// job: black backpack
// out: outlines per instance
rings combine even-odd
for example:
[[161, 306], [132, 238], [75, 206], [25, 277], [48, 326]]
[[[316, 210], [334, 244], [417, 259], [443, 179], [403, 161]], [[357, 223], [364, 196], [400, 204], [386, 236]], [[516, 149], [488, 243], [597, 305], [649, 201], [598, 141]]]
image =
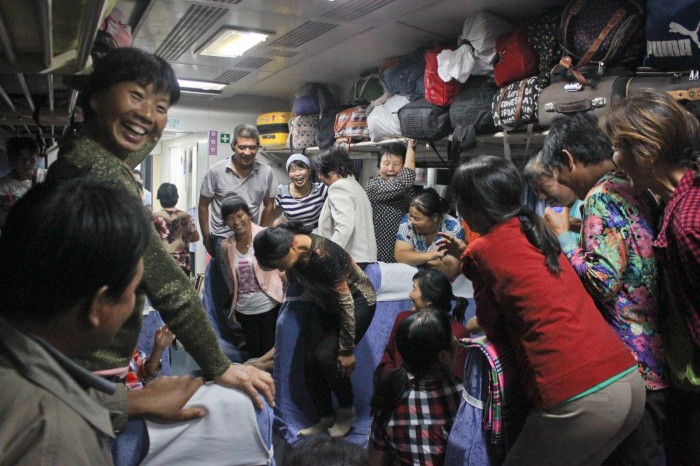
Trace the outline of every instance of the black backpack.
[[406, 105], [399, 109], [398, 114], [402, 135], [409, 138], [433, 141], [441, 139], [449, 135], [450, 129], [449, 109], [436, 106], [427, 102], [423, 97]]
[[453, 128], [449, 157], [452, 161], [457, 161], [462, 151], [476, 147], [476, 134], [491, 134], [497, 131], [492, 114], [492, 98], [499, 90], [492, 76], [476, 76], [472, 75], [463, 86], [460, 92], [454, 100], [449, 109], [450, 122]]

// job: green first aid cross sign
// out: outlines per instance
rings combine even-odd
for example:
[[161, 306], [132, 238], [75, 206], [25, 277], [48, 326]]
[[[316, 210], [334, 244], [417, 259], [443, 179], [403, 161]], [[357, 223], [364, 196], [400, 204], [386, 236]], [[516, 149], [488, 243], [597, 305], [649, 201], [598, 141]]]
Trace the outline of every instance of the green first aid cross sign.
[[223, 144], [229, 144], [231, 141], [231, 135], [228, 133], [221, 133], [220, 136], [220, 143]]

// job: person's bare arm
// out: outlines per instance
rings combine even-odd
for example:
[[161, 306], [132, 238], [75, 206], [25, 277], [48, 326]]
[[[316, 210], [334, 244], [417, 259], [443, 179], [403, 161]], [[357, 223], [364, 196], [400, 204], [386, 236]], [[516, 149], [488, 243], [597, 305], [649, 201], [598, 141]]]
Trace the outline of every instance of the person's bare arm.
[[404, 167], [410, 169], [415, 170], [416, 166], [415, 160], [416, 156], [415, 149], [417, 145], [417, 140], [410, 138], [408, 140], [406, 155], [404, 165]]
[[198, 205], [198, 217], [204, 246], [209, 254], [213, 256], [213, 250], [211, 249], [209, 217], [209, 206], [214, 198], [202, 196], [200, 194]]
[[414, 246], [406, 242], [399, 240], [395, 242], [394, 256], [396, 261], [402, 263], [415, 266], [422, 265], [430, 262], [431, 261], [438, 261], [445, 254], [442, 252], [437, 250], [433, 251], [420, 252], [415, 250]]
[[275, 206], [275, 197], [271, 197], [263, 200], [263, 208], [260, 219], [260, 226], [271, 226], [273, 222], [281, 213], [281, 209], [277, 210]]
[[275, 349], [274, 347], [267, 352], [263, 355], [258, 358], [251, 358], [245, 362], [246, 365], [250, 365], [260, 370], [272, 373], [274, 361]]
[[144, 363], [143, 369], [146, 376], [151, 377], [155, 376], [161, 369], [161, 361], [164, 350], [170, 346], [175, 339], [175, 335], [170, 331], [167, 325], [164, 325], [156, 331], [153, 348]]
[[437, 259], [432, 260], [427, 262], [426, 266], [439, 271], [449, 278], [456, 276], [460, 270], [460, 260], [457, 258], [450, 255], [444, 255]]
[[444, 251], [446, 255], [449, 255], [456, 258], [460, 258], [466, 247], [467, 243], [459, 238], [456, 237], [448, 233], [438, 232], [437, 235], [439, 238], [436, 242], [437, 246], [440, 251]]

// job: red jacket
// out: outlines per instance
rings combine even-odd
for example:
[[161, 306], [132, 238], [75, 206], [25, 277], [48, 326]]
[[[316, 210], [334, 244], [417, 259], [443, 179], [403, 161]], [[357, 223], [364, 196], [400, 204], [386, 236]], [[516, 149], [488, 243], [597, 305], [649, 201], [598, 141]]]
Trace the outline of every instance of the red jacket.
[[[375, 372], [375, 377], [378, 379], [383, 377], [403, 364], [403, 358], [399, 352], [395, 341], [395, 337], [397, 329], [400, 323], [413, 313], [413, 311], [403, 311], [398, 314], [396, 318], [392, 329], [382, 358]], [[466, 356], [466, 348], [459, 344], [455, 353], [452, 368], [452, 374], [459, 382], [463, 381]], [[469, 337], [469, 333], [464, 325], [450, 317], [450, 322], [453, 334], [455, 338], [460, 339]]]
[[529, 400], [539, 407], [551, 407], [585, 391], [631, 367], [636, 367], [636, 361], [629, 350], [607, 324], [563, 253], [559, 257], [561, 272], [555, 276], [546, 268], [544, 254], [530, 243], [521, 231], [519, 218], [514, 218], [495, 226], [488, 233], [469, 244], [462, 257], [464, 275], [473, 282], [477, 308], [476, 315], [488, 338], [494, 341], [508, 339], [514, 347], [520, 370], [521, 383]]

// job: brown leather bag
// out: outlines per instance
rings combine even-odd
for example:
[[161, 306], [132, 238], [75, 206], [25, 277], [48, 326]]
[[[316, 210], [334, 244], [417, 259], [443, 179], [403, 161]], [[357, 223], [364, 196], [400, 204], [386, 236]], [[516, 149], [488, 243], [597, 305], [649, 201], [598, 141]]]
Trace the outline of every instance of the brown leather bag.
[[559, 40], [564, 50], [564, 54], [559, 63], [551, 73], [557, 72], [560, 66], [572, 74], [577, 82], [588, 87], [591, 83], [578, 69], [590, 64], [608, 67], [638, 61], [643, 57], [644, 29], [645, 20], [643, 8], [634, 0], [572, 0], [563, 11], [559, 35]]

